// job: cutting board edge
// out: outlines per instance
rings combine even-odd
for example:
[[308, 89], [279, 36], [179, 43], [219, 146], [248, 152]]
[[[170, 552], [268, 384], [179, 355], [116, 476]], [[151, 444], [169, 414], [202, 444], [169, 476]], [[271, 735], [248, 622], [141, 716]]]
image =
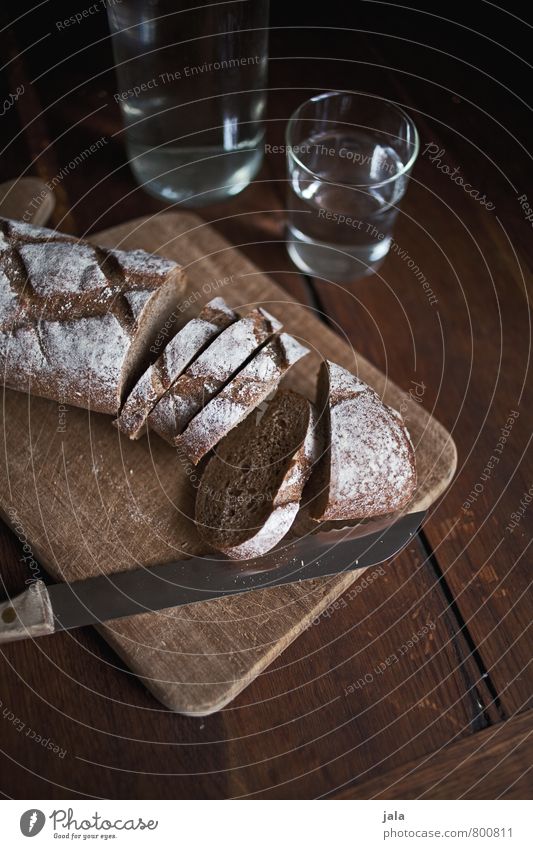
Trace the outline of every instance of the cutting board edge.
[[[100, 633], [154, 697], [172, 711], [194, 717], [206, 716], [224, 708], [325, 610], [356, 580], [355, 574], [335, 580], [324, 595], [301, 615], [296, 623], [289, 622], [280, 637], [268, 643], [269, 649], [254, 663], [254, 655], [250, 659], [251, 663], [245, 673], [231, 685], [233, 670], [230, 664], [226, 669], [229, 685], [191, 684], [188, 690], [211, 687], [211, 693], [205, 698], [190, 698], [186, 691], [179, 694], [180, 683], [155, 685], [144, 676], [154, 668], [147, 664], [147, 657], [129, 651], [127, 639], [108, 634], [109, 627], [99, 626]], [[165, 254], [165, 246], [172, 246], [179, 258], [178, 246], [180, 238], [186, 240], [196, 230], [200, 231], [198, 249], [205, 251], [205, 240], [212, 238], [213, 254], [221, 257], [221, 267], [228, 266], [230, 261], [227, 251], [234, 249], [239, 256], [231, 259], [237, 269], [242, 262], [243, 273], [263, 276], [268, 284], [268, 288], [263, 284], [264, 291], [277, 301], [298, 304], [295, 299], [235, 248], [228, 243], [195, 213], [185, 212], [162, 211], [154, 216], [141, 216], [103, 233], [92, 236], [90, 241], [133, 248], [134, 244], [123, 244], [129, 240], [133, 242], [138, 231], [146, 224], [148, 233], [140, 232], [137, 246]], [[417, 404], [415, 414], [419, 423], [418, 431], [430, 435], [431, 449], [431, 464], [426, 468], [426, 479], [433, 489], [414, 504], [412, 509], [418, 509], [421, 503], [428, 506], [440, 498], [454, 475], [457, 464], [457, 451], [451, 434], [425, 408]], [[368, 382], [373, 383], [385, 393], [405, 397], [406, 393], [364, 357], [353, 351], [353, 362], [368, 368]], [[322, 330], [328, 338], [329, 357], [335, 359], [335, 349], [341, 361], [349, 359], [341, 352], [342, 338], [323, 323]], [[40, 556], [39, 548], [32, 541], [38, 558], [47, 569], [48, 558]], [[21, 511], [31, 506], [24, 491], [24, 500], [28, 504], [21, 504]], [[250, 648], [243, 645], [235, 650], [244, 654]], [[212, 268], [213, 279], [218, 279], [218, 268]], [[51, 563], [57, 559], [52, 549]], [[63, 571], [55, 567], [53, 574]], [[161, 221], [161, 231], [156, 229]]]
[[408, 512], [426, 511], [440, 500], [447, 490], [455, 476], [457, 470], [458, 460], [458, 453], [456, 444], [452, 436], [440, 422], [433, 417], [430, 418], [446, 433], [448, 437], [442, 449], [451, 452], [448, 461], [449, 467], [447, 475], [441, 478], [438, 485], [434, 487], [433, 491], [421, 497], [413, 502]]
[[[370, 567], [366, 567], [332, 579], [332, 589], [318, 601], [305, 617], [298, 620], [293, 628], [282, 641], [272, 642], [270, 649], [252, 665], [246, 675], [228, 686], [228, 682], [221, 682], [218, 686], [225, 691], [216, 701], [211, 696], [202, 707], [200, 700], [195, 700], [196, 709], [192, 710], [183, 700], [183, 692], [179, 700], [179, 688], [184, 685], [180, 682], [174, 685], [167, 682], [161, 682], [161, 686], [147, 678], [136, 666], [135, 662], [126, 652], [122, 652], [119, 642], [114, 640], [112, 632], [108, 633], [106, 626], [97, 626], [96, 630], [126, 664], [155, 698], [172, 712], [193, 718], [205, 717], [220, 711], [230, 703], [260, 675], [290, 645], [332, 604]], [[187, 686], [198, 688], [209, 686], [213, 688], [213, 684], [191, 684]]]

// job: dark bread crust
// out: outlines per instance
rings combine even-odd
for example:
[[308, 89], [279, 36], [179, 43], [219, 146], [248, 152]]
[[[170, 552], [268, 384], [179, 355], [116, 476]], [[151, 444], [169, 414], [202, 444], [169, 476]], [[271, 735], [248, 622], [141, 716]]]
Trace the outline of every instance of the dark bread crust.
[[[329, 486], [331, 467], [331, 445], [329, 391], [329, 373], [325, 363], [321, 363], [317, 375], [316, 398], [315, 403], [318, 417], [317, 430], [319, 449], [318, 457], [307, 485], [305, 489], [302, 501], [302, 510], [298, 520], [298, 526], [304, 533], [316, 524], [317, 520], [313, 516], [321, 517], [327, 507], [329, 495]], [[302, 521], [305, 513], [306, 522]]]
[[321, 364], [317, 385], [317, 405], [323, 424], [326, 447], [314, 471], [304, 497], [310, 502], [308, 513], [311, 519], [317, 522], [363, 519], [393, 513], [405, 507], [413, 497], [417, 482], [414, 450], [400, 414], [383, 404], [376, 392], [341, 366], [326, 361]]
[[218, 335], [239, 317], [221, 298], [215, 298], [204, 307], [196, 318], [192, 319], [179, 329], [158, 358], [144, 373], [133, 388], [126, 401], [119, 417], [113, 424], [131, 439], [139, 439], [146, 430], [146, 422], [157, 403], [188, 366]]
[[191, 421], [185, 430], [174, 442], [178, 447], [182, 447], [195, 465], [235, 427], [253, 411], [277, 386], [288, 369], [310, 351], [288, 334], [282, 332], [264, 346]]
[[60, 402], [107, 413], [116, 414], [139, 369], [144, 366], [147, 352], [160, 325], [176, 307], [184, 286], [183, 272], [176, 262], [141, 251], [126, 252], [99, 248], [54, 231], [0, 218], [0, 365], [3, 383], [6, 387], [54, 399]]
[[262, 308], [257, 308], [235, 322], [216, 338], [187, 369], [161, 398], [150, 414], [147, 420], [148, 427], [171, 444], [176, 446], [178, 438], [190, 421], [245, 364], [265, 342], [281, 329], [281, 323]]

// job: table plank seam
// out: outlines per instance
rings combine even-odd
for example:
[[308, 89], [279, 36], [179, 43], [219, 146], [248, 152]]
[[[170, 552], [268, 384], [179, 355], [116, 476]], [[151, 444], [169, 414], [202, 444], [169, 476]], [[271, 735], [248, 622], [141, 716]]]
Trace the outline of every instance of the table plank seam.
[[[425, 533], [423, 529], [417, 535], [420, 544], [425, 553], [425, 556], [437, 579], [439, 587], [445, 598], [450, 611], [467, 646], [473, 663], [477, 669], [491, 697], [493, 706], [497, 713], [500, 721], [507, 719], [507, 714], [500, 700], [497, 689], [483, 660], [482, 656], [466, 623], [458, 603], [449, 584]], [[487, 725], [496, 724], [486, 711]], [[475, 688], [481, 703], [485, 703], [476, 687]]]

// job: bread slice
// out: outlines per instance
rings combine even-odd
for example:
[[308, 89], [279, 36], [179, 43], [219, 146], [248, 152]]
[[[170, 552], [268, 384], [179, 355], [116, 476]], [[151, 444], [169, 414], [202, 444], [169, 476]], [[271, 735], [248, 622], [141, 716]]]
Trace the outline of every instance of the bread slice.
[[326, 448], [314, 470], [305, 494], [305, 499], [311, 501], [308, 512], [311, 518], [319, 522], [360, 519], [392, 513], [405, 507], [413, 496], [416, 488], [415, 456], [408, 432], [399, 413], [384, 404], [373, 389], [339, 365], [326, 361], [321, 364], [318, 377], [317, 409], [325, 435]]
[[174, 442], [189, 458], [195, 465], [225, 436], [254, 410], [278, 385], [281, 379], [290, 367], [310, 351], [288, 334], [282, 333], [266, 344], [223, 388], [191, 421], [183, 433]]
[[233, 324], [217, 337], [209, 346], [187, 369], [172, 386], [150, 413], [147, 422], [149, 427], [174, 446], [177, 438], [191, 420], [216, 394], [232, 376], [265, 341], [281, 329], [281, 323], [263, 309], [257, 308]]
[[113, 423], [118, 429], [132, 439], [138, 439], [144, 432], [147, 418], [159, 400], [196, 356], [220, 333], [239, 317], [222, 299], [218, 297], [209, 302], [200, 312], [198, 316], [185, 324], [168, 343], [162, 354], [143, 374], [129, 395], [119, 417]]
[[303, 489], [316, 457], [316, 417], [313, 406], [305, 397], [290, 391], [280, 390], [263, 413], [249, 416], [225, 437], [208, 463], [202, 475], [196, 497], [195, 520], [200, 534], [210, 547], [234, 559], [258, 557], [267, 552], [281, 540], [289, 530], [298, 512]]
[[99, 248], [45, 228], [35, 228], [23, 223], [0, 219], [0, 366], [3, 384], [7, 387], [105, 413], [117, 414], [123, 399], [147, 363], [147, 357], [160, 328], [175, 312], [185, 284], [183, 271], [175, 262], [140, 250], [129, 252]]

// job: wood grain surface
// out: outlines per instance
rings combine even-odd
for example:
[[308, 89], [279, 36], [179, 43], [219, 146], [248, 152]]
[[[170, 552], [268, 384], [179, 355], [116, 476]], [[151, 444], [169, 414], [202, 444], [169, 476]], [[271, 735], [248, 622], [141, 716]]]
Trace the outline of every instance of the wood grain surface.
[[[392, 39], [387, 41], [387, 59], [403, 72], [388, 76], [385, 69], [376, 68], [376, 85], [388, 78], [391, 96], [410, 108], [420, 133], [422, 153], [395, 227], [396, 247], [369, 286], [344, 286], [313, 278], [318, 305], [331, 327], [350, 338], [363, 340], [359, 350], [404, 386], [420, 386], [426, 408], [448, 427], [458, 445], [460, 473], [447, 494], [445, 511], [437, 510], [426, 530], [425, 544], [442, 562], [442, 577], [490, 677], [503, 717], [533, 706], [530, 675], [522, 673], [531, 665], [531, 577], [528, 563], [531, 535], [522, 527], [508, 528], [530, 487], [521, 462], [531, 451], [531, 426], [529, 412], [533, 403], [533, 384], [530, 371], [531, 331], [530, 286], [533, 272], [529, 250], [524, 247], [524, 224], [512, 202], [530, 169], [506, 158], [503, 176], [495, 163], [499, 155], [489, 147], [480, 161], [478, 144], [490, 138], [491, 109], [473, 108], [459, 96], [440, 97], [438, 115], [432, 109], [435, 87], [413, 73], [417, 60]], [[447, 175], [455, 169], [461, 175], [477, 175], [474, 189], [491, 200], [495, 208], [490, 210], [468, 196], [460, 197], [461, 188]], [[319, 85], [320, 67], [291, 62], [292, 85]], [[346, 57], [352, 54], [347, 33], [339, 35], [338, 53]], [[362, 59], [376, 60], [377, 39], [370, 39]], [[502, 637], [502, 621], [513, 635], [512, 652]], [[425, 277], [437, 301], [431, 304], [421, 284]], [[452, 73], [453, 60], [444, 57], [440, 74]], [[279, 181], [283, 180], [283, 162], [273, 159]], [[332, 79], [341, 88], [343, 77], [338, 68]], [[276, 141], [282, 142], [282, 126], [275, 125]], [[458, 134], [471, 140], [468, 144], [458, 143]]]
[[[531, 727], [531, 716], [527, 713], [509, 719], [466, 739], [436, 751], [417, 761], [405, 763], [402, 768], [389, 771], [386, 778], [376, 779], [354, 788], [349, 786], [334, 796], [338, 799], [360, 798], [403, 799], [520, 799], [529, 797], [533, 764], [533, 735]], [[465, 771], [469, 774], [465, 782]]]
[[[133, 443], [113, 430], [110, 418], [7, 391], [4, 400], [6, 423], [3, 434], [0, 509], [8, 521], [15, 516], [47, 572], [63, 581], [164, 562], [204, 551], [192, 522], [194, 482], [186, 464], [156, 436]], [[138, 616], [101, 626], [101, 633], [164, 705], [182, 714], [204, 715], [218, 710], [231, 700], [360, 575], [361, 570], [333, 579], [315, 580], [193, 606]], [[346, 365], [382, 393], [387, 403], [405, 410], [416, 452], [419, 483], [410, 511], [428, 508], [445, 490], [455, 472], [456, 449], [447, 432], [416, 403], [317, 321], [310, 310], [297, 304], [199, 218], [190, 214], [172, 213], [132, 222], [93, 238], [99, 244], [124, 248], [144, 248], [181, 261], [189, 280], [181, 307], [194, 314], [216, 294], [223, 295], [231, 306], [246, 309], [259, 303], [283, 321], [284, 327], [313, 351], [290, 372], [286, 384], [314, 398], [314, 378], [321, 356]]]
[[[428, 795], [485, 798], [530, 798], [533, 792], [527, 734], [532, 728], [530, 545], [533, 509], [520, 507], [532, 482], [530, 328], [533, 263], [531, 227], [518, 198], [525, 194], [532, 204], [527, 68], [530, 34], [523, 5], [465, 4], [452, 12], [421, 0], [413, 8], [377, 3], [287, 4], [272, 0], [266, 159], [262, 171], [247, 190], [227, 203], [203, 209], [200, 215], [262, 270], [404, 390], [423, 393], [422, 403], [452, 434], [460, 455], [456, 477], [435, 506], [421, 536], [371, 583], [363, 584], [364, 574], [226, 708], [206, 718], [183, 717], [163, 709], [94, 628], [6, 647], [0, 657], [0, 792], [14, 798], [310, 798], [344, 792], [357, 798]], [[135, 184], [128, 166], [104, 13], [62, 33], [54, 22], [74, 13], [72, 1], [38, 6], [0, 34], [6, 64], [5, 97], [23, 83], [27, 91], [2, 118], [5, 148], [0, 163], [0, 180], [31, 174], [54, 186], [53, 226], [82, 237], [166, 208]], [[410, 112], [421, 132], [421, 150], [394, 231], [401, 251], [392, 250], [376, 275], [345, 288], [304, 276], [289, 262], [285, 247], [286, 167], [281, 145], [289, 114], [313, 92], [335, 88], [363, 90], [395, 101]], [[4, 526], [0, 535], [1, 578], [5, 593], [16, 593], [33, 572], [21, 537]], [[519, 412], [491, 475], [482, 478], [512, 409]], [[496, 206], [486, 210], [448, 176], [458, 166], [460, 175]], [[406, 259], [418, 265], [439, 300], [430, 305]], [[79, 154], [101, 138], [104, 144], [79, 167], [69, 167]], [[60, 746], [59, 755], [35, 743], [36, 732]], [[511, 532], [505, 530], [518, 510], [521, 518]], [[429, 620], [436, 627], [414, 642]], [[429, 144], [443, 153], [431, 161]]]

